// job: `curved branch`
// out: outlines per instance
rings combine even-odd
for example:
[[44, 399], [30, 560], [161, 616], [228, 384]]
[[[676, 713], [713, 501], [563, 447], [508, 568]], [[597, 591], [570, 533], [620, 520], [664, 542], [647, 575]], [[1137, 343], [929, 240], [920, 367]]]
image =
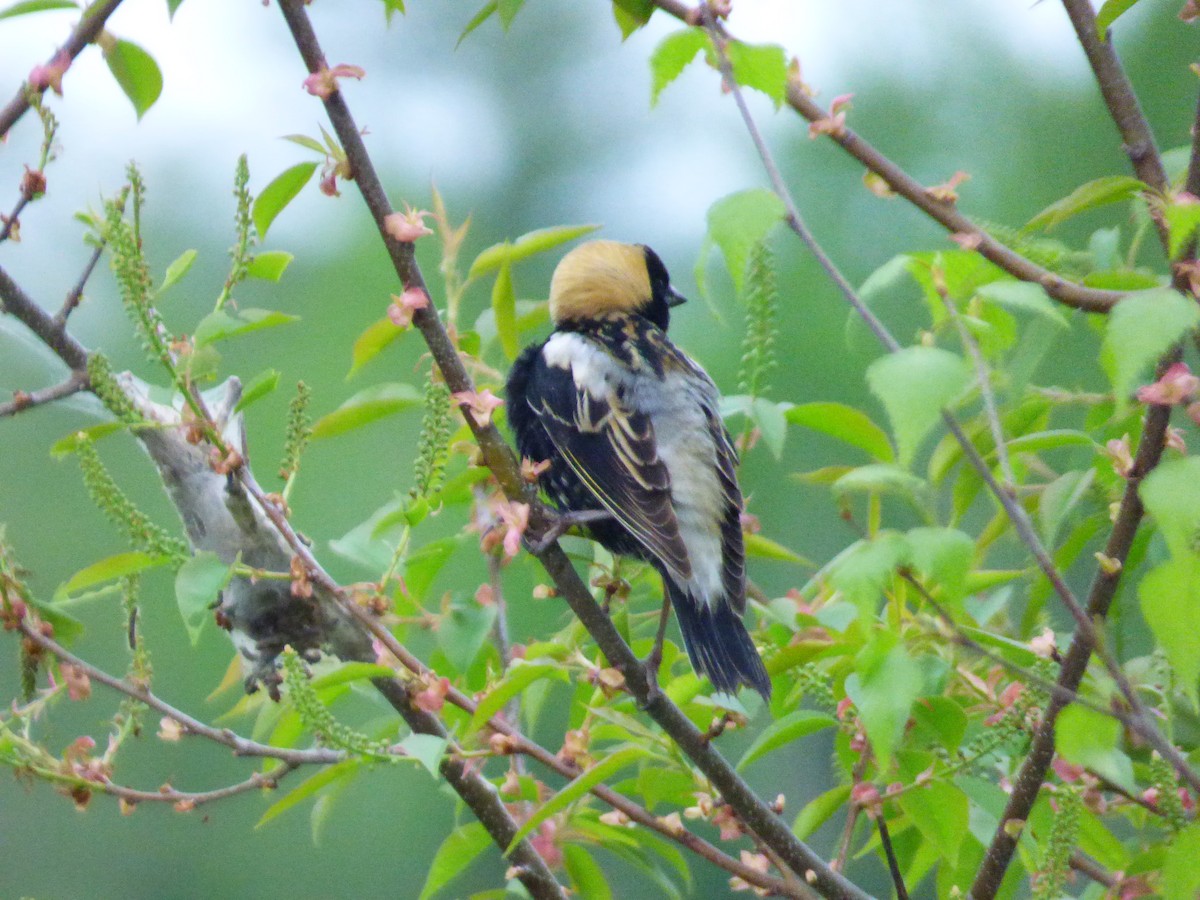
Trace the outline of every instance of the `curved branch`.
[[[80, 21], [56, 54], [66, 54], [73, 61], [99, 34], [108, 20], [123, 0], [99, 0], [85, 10]], [[12, 127], [30, 108], [28, 93], [29, 87], [27, 83], [23, 83], [12, 100], [0, 112], [0, 140], [4, 137]]]
[[55, 386], [30, 392], [14, 391], [13, 400], [0, 404], [0, 418], [8, 417], [27, 410], [74, 394], [86, 388], [88, 384], [87, 372], [73, 371], [67, 380]]

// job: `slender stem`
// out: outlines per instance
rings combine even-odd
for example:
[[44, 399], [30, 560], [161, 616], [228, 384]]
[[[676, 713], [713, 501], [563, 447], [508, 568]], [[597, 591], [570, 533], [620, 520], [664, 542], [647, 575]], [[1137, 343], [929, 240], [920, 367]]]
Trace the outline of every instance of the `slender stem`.
[[65, 362], [70, 369], [78, 371], [87, 370], [87, 350], [57, 324], [55, 320], [23, 291], [0, 266], [0, 311], [14, 316], [28, 328], [49, 348]]
[[182, 811], [188, 811], [196, 807], [252, 791], [274, 790], [287, 775], [299, 768], [299, 763], [287, 762], [267, 773], [254, 772], [246, 780], [224, 787], [207, 791], [195, 792], [181, 791], [166, 785], [154, 790], [143, 790], [129, 787], [107, 780], [99, 782], [67, 775], [57, 771], [39, 770], [37, 776], [49, 781], [55, 781], [105, 793], [132, 804], [162, 802], [173, 804]]
[[875, 818], [881, 843], [885, 852], [890, 874], [896, 891], [897, 900], [908, 900], [909, 896], [906, 888], [901, 870], [890, 837], [884, 816], [880, 812]]
[[76, 283], [68, 293], [58, 313], [54, 319], [60, 328], [64, 327], [68, 318], [81, 301], [86, 284], [103, 254], [105, 243], [102, 239], [95, 248]]
[[[73, 61], [84, 48], [98, 36], [109, 18], [121, 4], [122, 0], [98, 0], [83, 12], [81, 19], [58, 52], [66, 54]], [[23, 83], [12, 100], [0, 112], [0, 141], [4, 138], [12, 127], [30, 108], [28, 83]]]
[[46, 403], [70, 396], [88, 387], [88, 377], [86, 372], [74, 371], [66, 381], [51, 387], [30, 392], [15, 391], [13, 400], [0, 404], [0, 418], [8, 417]]
[[17, 202], [11, 213], [0, 222], [0, 243], [8, 240], [17, 226], [20, 214], [31, 199], [26, 196], [22, 196]]

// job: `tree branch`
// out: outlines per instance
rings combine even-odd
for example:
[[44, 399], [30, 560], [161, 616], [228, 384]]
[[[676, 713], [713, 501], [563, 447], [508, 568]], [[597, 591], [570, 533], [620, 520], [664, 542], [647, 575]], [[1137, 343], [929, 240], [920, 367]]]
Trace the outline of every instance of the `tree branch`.
[[64, 328], [17, 285], [4, 269], [0, 266], [0, 311], [15, 316], [74, 371], [86, 371], [88, 351], [66, 332]]
[[0, 404], [0, 418], [8, 417], [46, 403], [67, 397], [87, 388], [88, 384], [87, 372], [73, 371], [67, 380], [55, 386], [30, 392], [14, 391], [13, 400]]
[[[80, 21], [56, 54], [66, 54], [72, 61], [99, 35], [108, 19], [119, 6], [122, 0], [98, 0], [84, 11]], [[12, 100], [0, 112], [0, 139], [4, 138], [12, 127], [30, 108], [28, 83], [23, 83]]]

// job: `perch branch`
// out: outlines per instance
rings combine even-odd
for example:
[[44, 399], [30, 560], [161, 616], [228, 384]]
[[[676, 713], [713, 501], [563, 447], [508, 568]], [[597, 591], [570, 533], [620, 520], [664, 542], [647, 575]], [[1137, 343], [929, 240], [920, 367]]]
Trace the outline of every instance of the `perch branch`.
[[55, 386], [30, 392], [14, 391], [13, 400], [0, 404], [0, 418], [8, 417], [46, 403], [52, 402], [74, 394], [86, 388], [88, 384], [87, 372], [73, 371], [67, 380]]

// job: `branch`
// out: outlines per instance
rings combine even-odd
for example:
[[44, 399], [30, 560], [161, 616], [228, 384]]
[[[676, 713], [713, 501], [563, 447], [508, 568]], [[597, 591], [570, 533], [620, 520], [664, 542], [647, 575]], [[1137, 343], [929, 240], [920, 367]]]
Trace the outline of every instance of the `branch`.
[[298, 764], [288, 762], [267, 773], [254, 772], [246, 780], [221, 788], [199, 792], [179, 791], [166, 784], [154, 791], [142, 790], [120, 785], [106, 779], [100, 782], [69, 776], [56, 772], [39, 772], [39, 777], [49, 780], [74, 784], [89, 790], [98, 790], [132, 805], [144, 802], [160, 802], [171, 803], [180, 811], [189, 811], [196, 807], [240, 794], [260, 790], [274, 790], [287, 775], [299, 768]]
[[[624, 675], [628, 689], [648, 713], [705, 774], [749, 830], [753, 831], [801, 876], [811, 879], [812, 887], [828, 897], [866, 898], [865, 893], [832, 869], [763, 802], [677, 706], [659, 691], [652, 697], [644, 668], [593, 598], [560, 546], [555, 542], [537, 555], [560, 593], [609, 660]], [[353, 176], [372, 215], [398, 275], [405, 287], [426, 287], [414, 257], [412, 244], [399, 242], [387, 234], [383, 221], [392, 211], [358, 129], [339, 90], [322, 101], [353, 172]], [[465, 417], [480, 447], [484, 461], [509, 499], [531, 504], [531, 537], [535, 538], [546, 530], [550, 518], [530, 487], [521, 477], [517, 461], [494, 425]], [[414, 318], [451, 392], [472, 391], [474, 386], [433, 306], [417, 311]], [[325, 68], [325, 60], [302, 4], [296, 0], [282, 0], [280, 7], [310, 74]]]
[[[64, 54], [71, 60], [75, 59], [87, 45], [94, 41], [104, 27], [108, 19], [118, 7], [123, 0], [98, 0], [84, 11], [81, 20], [55, 55]], [[11, 128], [30, 108], [28, 83], [23, 83], [12, 100], [0, 112], [0, 141], [6, 136]]]
[[88, 353], [85, 348], [66, 332], [61, 325], [25, 293], [11, 278], [4, 269], [0, 266], [0, 311], [15, 316], [74, 371], [86, 370]]
[[0, 404], [0, 418], [8, 417], [46, 403], [68, 397], [88, 387], [88, 374], [83, 371], [73, 371], [67, 380], [55, 386], [31, 392], [15, 391], [11, 401]]
[[[1122, 292], [1089, 288], [1064, 278], [1040, 266], [994, 238], [957, 210], [953, 204], [937, 199], [923, 186], [894, 162], [849, 128], [843, 128], [828, 136], [841, 148], [884, 181], [892, 191], [926, 214], [952, 234], [968, 237], [979, 254], [1018, 279], [1042, 286], [1050, 296], [1067, 306], [1091, 312], [1106, 313], [1124, 296]], [[812, 100], [799, 76], [790, 76], [786, 88], [786, 103], [809, 122], [818, 122], [828, 117], [828, 112], [822, 109]], [[693, 9], [678, 0], [650, 0], [654, 5], [689, 25], [703, 20], [703, 7]], [[721, 25], [719, 32], [723, 38], [733, 39]]]

